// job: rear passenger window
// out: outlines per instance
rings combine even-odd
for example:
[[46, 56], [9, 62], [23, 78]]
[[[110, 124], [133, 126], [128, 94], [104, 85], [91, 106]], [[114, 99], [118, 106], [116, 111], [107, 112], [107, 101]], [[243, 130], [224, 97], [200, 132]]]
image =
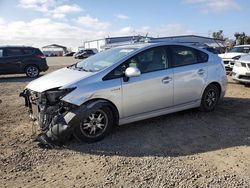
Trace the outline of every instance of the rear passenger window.
[[33, 52], [34, 50], [30, 48], [25, 48], [27, 49], [23, 49], [25, 55], [29, 55], [33, 54]]
[[3, 57], [3, 49], [0, 49], [0, 58]]
[[189, 47], [183, 46], [171, 46], [172, 62], [174, 67], [182, 66], [187, 65], [195, 64], [198, 63], [207, 62], [208, 58], [208, 55], [205, 53]]
[[8, 48], [7, 50], [6, 48], [5, 56], [18, 56], [23, 55], [23, 53], [21, 49], [17, 48]]

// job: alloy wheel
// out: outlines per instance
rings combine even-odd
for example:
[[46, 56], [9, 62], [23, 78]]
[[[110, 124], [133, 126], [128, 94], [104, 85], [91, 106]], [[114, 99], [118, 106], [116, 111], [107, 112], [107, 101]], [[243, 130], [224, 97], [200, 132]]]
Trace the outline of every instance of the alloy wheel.
[[33, 66], [29, 66], [26, 71], [27, 75], [32, 78], [37, 77], [39, 73], [39, 71], [37, 67]]
[[205, 103], [209, 109], [210, 108], [212, 108], [215, 104], [216, 106], [217, 100], [217, 95], [215, 91], [213, 90], [209, 90], [207, 93], [206, 97], [205, 98]]
[[105, 130], [107, 128], [108, 120], [107, 114], [103, 111], [101, 110], [99, 110], [95, 112], [90, 114], [84, 121], [80, 123], [80, 129], [82, 133], [83, 134], [88, 137], [96, 137], [102, 134]]

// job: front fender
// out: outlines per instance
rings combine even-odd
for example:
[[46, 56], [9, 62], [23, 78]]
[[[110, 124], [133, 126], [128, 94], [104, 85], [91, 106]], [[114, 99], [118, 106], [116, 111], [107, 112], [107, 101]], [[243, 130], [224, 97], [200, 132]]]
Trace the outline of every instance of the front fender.
[[67, 113], [64, 117], [65, 122], [70, 126], [73, 127], [77, 125], [86, 118], [92, 113], [101, 108], [109, 105], [107, 101], [103, 100], [97, 100], [95, 101], [91, 101], [84, 104], [79, 107], [74, 109]]

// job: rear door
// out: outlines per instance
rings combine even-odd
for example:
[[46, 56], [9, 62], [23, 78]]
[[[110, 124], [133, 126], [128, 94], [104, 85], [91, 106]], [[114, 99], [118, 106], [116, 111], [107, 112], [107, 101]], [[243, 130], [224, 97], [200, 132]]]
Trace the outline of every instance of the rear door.
[[201, 95], [206, 82], [207, 76], [207, 67], [208, 55], [205, 53], [193, 48], [185, 46], [178, 45], [170, 46], [171, 52], [173, 72], [174, 76], [173, 75], [174, 89], [174, 105], [180, 105], [200, 100]]
[[4, 48], [1, 60], [1, 72], [4, 73], [19, 73], [23, 71], [22, 62], [23, 50], [22, 52], [21, 48]]

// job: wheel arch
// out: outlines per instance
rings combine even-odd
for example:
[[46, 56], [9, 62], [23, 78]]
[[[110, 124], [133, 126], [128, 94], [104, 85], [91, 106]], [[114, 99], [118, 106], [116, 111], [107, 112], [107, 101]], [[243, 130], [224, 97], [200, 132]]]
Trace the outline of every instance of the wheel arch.
[[203, 92], [204, 92], [206, 88], [210, 85], [213, 85], [217, 87], [219, 91], [219, 96], [221, 96], [222, 87], [220, 83], [216, 81], [212, 81], [214, 82], [210, 82], [205, 88]]
[[119, 111], [115, 104], [111, 101], [107, 99], [101, 98], [93, 98], [95, 99], [91, 99], [83, 103], [82, 105], [86, 105], [88, 106], [92, 104], [93, 103], [103, 103], [103, 105], [108, 107], [112, 112], [114, 119], [115, 124], [118, 125], [119, 123], [119, 117], [120, 119]]
[[37, 65], [33, 63], [28, 63], [24, 66], [24, 70], [23, 71], [25, 72], [27, 68], [27, 67], [32, 66], [33, 66], [37, 67], [39, 71], [41, 71], [40, 67]]

